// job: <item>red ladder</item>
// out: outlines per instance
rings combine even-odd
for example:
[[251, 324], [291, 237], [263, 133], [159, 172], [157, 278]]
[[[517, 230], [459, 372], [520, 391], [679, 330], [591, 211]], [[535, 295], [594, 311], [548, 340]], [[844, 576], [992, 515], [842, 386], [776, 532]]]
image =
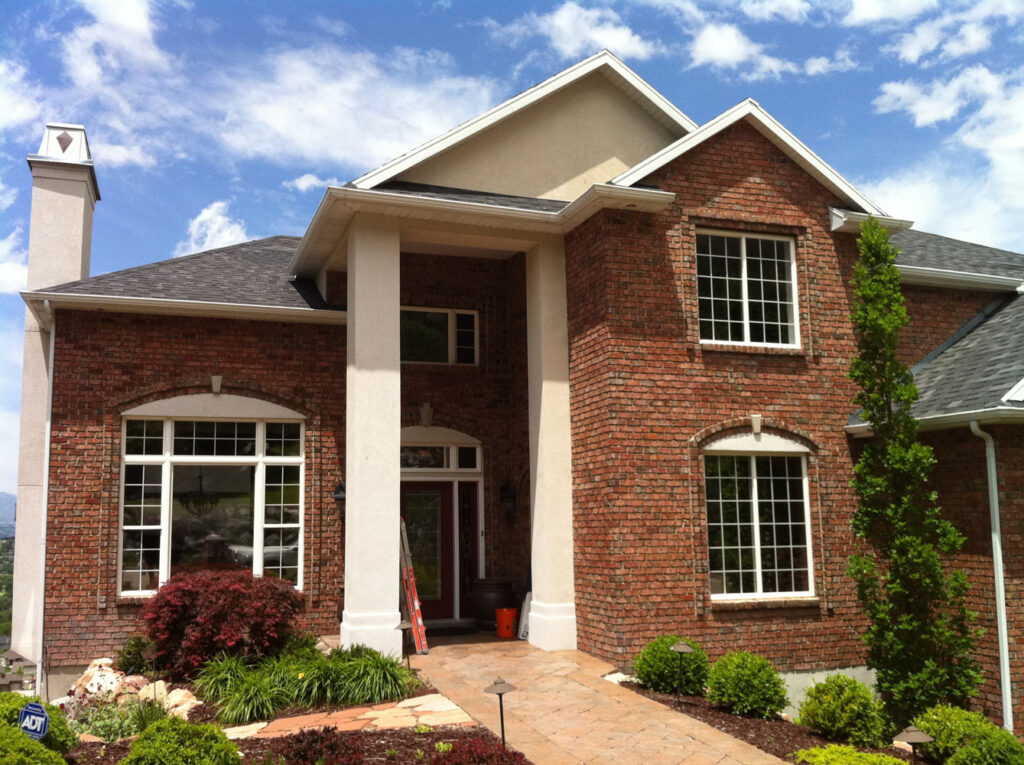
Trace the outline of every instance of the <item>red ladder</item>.
[[415, 649], [417, 654], [427, 654], [429, 650], [417, 591], [412, 559], [404, 519], [401, 520], [400, 570], [406, 609], [408, 613], [408, 621], [401, 624], [403, 628], [408, 627], [412, 632]]

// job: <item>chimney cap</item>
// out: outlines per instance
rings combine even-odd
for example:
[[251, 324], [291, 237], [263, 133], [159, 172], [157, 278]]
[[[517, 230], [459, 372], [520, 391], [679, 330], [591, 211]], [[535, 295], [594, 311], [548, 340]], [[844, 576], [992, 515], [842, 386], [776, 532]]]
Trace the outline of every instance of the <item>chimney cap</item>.
[[34, 163], [75, 165], [88, 167], [94, 190], [96, 200], [99, 200], [99, 191], [85, 127], [79, 124], [56, 122], [47, 122], [38, 153], [28, 155], [27, 159], [31, 168]]

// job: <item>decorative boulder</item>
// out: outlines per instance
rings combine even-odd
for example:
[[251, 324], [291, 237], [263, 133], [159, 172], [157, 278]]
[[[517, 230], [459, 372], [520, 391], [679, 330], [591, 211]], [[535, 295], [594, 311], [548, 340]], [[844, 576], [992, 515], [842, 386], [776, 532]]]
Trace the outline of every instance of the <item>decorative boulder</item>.
[[108, 658], [101, 658], [93, 661], [79, 678], [75, 682], [72, 688], [73, 695], [79, 698], [109, 700], [114, 698], [123, 682], [124, 674], [117, 670], [113, 669], [113, 660]]
[[178, 688], [169, 692], [163, 702], [163, 708], [167, 711], [169, 715], [179, 717], [187, 721], [189, 711], [193, 708], [202, 704], [191, 692], [185, 689]]
[[122, 690], [126, 692], [131, 687], [136, 693], [151, 682], [144, 675], [130, 675], [125, 677], [124, 676]]
[[148, 684], [139, 690], [138, 697], [140, 701], [155, 701], [163, 704], [168, 694], [167, 682], [160, 680]]

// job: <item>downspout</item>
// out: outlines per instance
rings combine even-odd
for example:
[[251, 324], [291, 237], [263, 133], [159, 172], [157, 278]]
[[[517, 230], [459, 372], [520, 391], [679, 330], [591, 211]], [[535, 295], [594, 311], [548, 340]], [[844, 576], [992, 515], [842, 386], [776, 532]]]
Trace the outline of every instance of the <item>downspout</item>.
[[56, 321], [56, 317], [50, 309], [49, 301], [43, 301], [50, 317], [48, 365], [47, 374], [47, 404], [44, 431], [45, 436], [43, 462], [42, 499], [41, 503], [43, 515], [41, 540], [42, 568], [42, 587], [39, 614], [39, 646], [37, 654], [39, 658], [37, 669], [37, 693], [44, 699], [48, 699], [47, 658], [45, 654], [45, 642], [44, 637], [46, 597], [46, 566], [48, 519], [51, 429], [52, 417]]
[[1003, 727], [1012, 733], [1014, 730], [1009, 659], [1004, 572], [1002, 552], [997, 474], [994, 438], [980, 428], [977, 420], [971, 420], [970, 425], [971, 432], [983, 440], [985, 444], [990, 517], [991, 537], [993, 560], [1000, 675], [1001, 699]]

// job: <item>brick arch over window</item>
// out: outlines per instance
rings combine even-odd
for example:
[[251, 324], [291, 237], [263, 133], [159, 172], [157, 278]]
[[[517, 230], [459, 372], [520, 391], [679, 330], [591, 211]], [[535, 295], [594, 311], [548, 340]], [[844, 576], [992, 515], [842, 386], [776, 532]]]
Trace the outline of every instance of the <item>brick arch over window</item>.
[[[176, 398], [206, 394], [212, 396], [210, 377], [185, 381], [175, 386], [157, 385], [136, 390], [131, 398], [108, 402], [108, 412], [118, 417], [134, 409], [151, 403], [169, 401]], [[309, 419], [315, 415], [314, 409], [305, 403], [291, 400], [278, 395], [259, 386], [250, 386], [243, 383], [230, 384], [226, 382], [222, 386], [220, 395], [246, 399], [255, 402], [265, 402], [293, 411], [289, 416]]]
[[[689, 439], [689, 444], [699, 450], [705, 450], [710, 444], [722, 439], [752, 432], [751, 416], [747, 415], [726, 420], [703, 428]], [[812, 455], [817, 453], [819, 448], [815, 440], [809, 433], [782, 420], [764, 416], [761, 421], [761, 432], [796, 443], [806, 448]]]

